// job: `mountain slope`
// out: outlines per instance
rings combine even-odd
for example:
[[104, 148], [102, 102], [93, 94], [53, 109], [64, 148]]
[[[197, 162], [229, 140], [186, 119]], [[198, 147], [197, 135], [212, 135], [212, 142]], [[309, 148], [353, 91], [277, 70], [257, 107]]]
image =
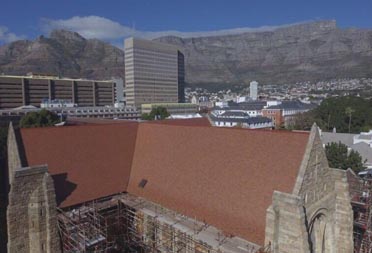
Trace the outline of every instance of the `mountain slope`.
[[255, 32], [233, 35], [193, 38], [163, 37], [155, 40], [176, 45], [184, 52], [186, 61], [186, 82], [191, 83], [247, 83], [254, 78], [265, 83], [269, 82], [278, 83], [346, 77], [357, 77], [372, 76], [372, 30], [350, 29], [337, 29], [335, 21], [320, 21], [316, 22], [295, 25], [264, 32]]
[[76, 33], [62, 30], [56, 30], [51, 33], [49, 39], [41, 36], [34, 41], [17, 41], [0, 47], [0, 73], [11, 74], [25, 74], [28, 72], [38, 72], [54, 74], [72, 77], [79, 77], [101, 79], [111, 78], [113, 76], [124, 76], [124, 55], [123, 51], [107, 43], [93, 39], [87, 40]]
[[[249, 83], [253, 78], [262, 83], [280, 83], [350, 77], [372, 77], [372, 30], [338, 28], [335, 21], [317, 21], [278, 28], [267, 31], [242, 33], [242, 34], [192, 38], [182, 38], [171, 36], [159, 38], [155, 40], [178, 46], [185, 53], [186, 69], [186, 82], [195, 85], [236, 84]], [[25, 74], [30, 71], [63, 75], [69, 77], [75, 77], [105, 79], [115, 76], [124, 76], [124, 51], [107, 43], [93, 39], [86, 39], [73, 32], [58, 30], [52, 32], [48, 38], [41, 36], [34, 41], [17, 41], [0, 47], [0, 73], [9, 74]]]

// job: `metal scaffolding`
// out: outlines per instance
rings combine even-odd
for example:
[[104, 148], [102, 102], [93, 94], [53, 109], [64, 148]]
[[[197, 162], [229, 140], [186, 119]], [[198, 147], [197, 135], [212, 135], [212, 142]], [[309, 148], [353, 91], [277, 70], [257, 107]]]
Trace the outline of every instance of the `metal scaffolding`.
[[[187, 253], [191, 252], [202, 253], [218, 253], [223, 252], [222, 248], [227, 245], [234, 246], [244, 252], [252, 253], [257, 252], [265, 253], [270, 251], [270, 247], [260, 248], [253, 244], [246, 244], [234, 245], [233, 239], [233, 235], [227, 235], [203, 222], [199, 222], [194, 219], [190, 221], [192, 219], [144, 200], [140, 200], [136, 197], [127, 195], [124, 205], [125, 226], [127, 229], [126, 243], [131, 252], [174, 252]], [[202, 236], [205, 240], [200, 240]], [[205, 238], [209, 236], [209, 240]], [[216, 241], [212, 242], [214, 238]]]
[[353, 209], [354, 215], [354, 253], [372, 253], [372, 187], [372, 178], [360, 178], [352, 172], [348, 170], [348, 180], [351, 200], [351, 204]]
[[121, 230], [122, 228], [120, 212], [118, 201], [110, 198], [97, 201], [93, 201], [78, 208], [66, 211], [58, 209], [58, 228], [61, 239], [63, 252], [116, 252], [123, 252], [119, 247], [123, 244], [119, 241], [123, 233]]
[[217, 253], [218, 251], [214, 250], [209, 246], [200, 242], [195, 241], [192, 237], [183, 232], [177, 231], [173, 226], [160, 224], [156, 217], [152, 217], [146, 216], [129, 207], [125, 207], [125, 225], [127, 229], [126, 242], [128, 249], [132, 252], [138, 252], [142, 253], [149, 252], [180, 252]]
[[[217, 229], [210, 227], [208, 224], [194, 220], [176, 213], [172, 211], [144, 200], [139, 199], [133, 196], [123, 195], [119, 195], [112, 198], [108, 198], [86, 204], [75, 209], [67, 211], [59, 210], [58, 219], [59, 232], [61, 237], [63, 252], [106, 252], [151, 253], [165, 252], [194, 253], [219, 253], [224, 251], [219, 248], [234, 245], [232, 237], [221, 232], [216, 233]], [[270, 252], [270, 247], [262, 248], [257, 248], [257, 245], [247, 243], [246, 245], [240, 244], [238, 248], [244, 248], [244, 252], [251, 253], [258, 252], [266, 253]], [[204, 237], [211, 234], [217, 238], [210, 246], [212, 240], [208, 241], [201, 240], [200, 236]], [[188, 224], [186, 228], [184, 224]]]

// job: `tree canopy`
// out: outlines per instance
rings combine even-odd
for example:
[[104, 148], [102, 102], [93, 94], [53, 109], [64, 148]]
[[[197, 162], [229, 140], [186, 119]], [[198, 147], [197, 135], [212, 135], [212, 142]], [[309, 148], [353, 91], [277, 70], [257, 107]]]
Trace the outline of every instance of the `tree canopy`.
[[331, 142], [333, 143], [328, 143], [325, 148], [327, 158], [329, 162], [329, 166], [333, 168], [338, 168], [346, 170], [346, 169], [350, 168], [357, 173], [362, 170], [365, 169], [362, 159], [361, 155], [356, 151], [352, 150], [349, 153], [348, 148], [345, 144], [344, 144], [340, 142], [339, 143]]
[[170, 116], [170, 115], [165, 107], [162, 107], [161, 106], [153, 108], [149, 114], [146, 113], [142, 114], [142, 119], [145, 120], [161, 120], [165, 119]]
[[316, 108], [308, 112], [297, 115], [293, 123], [293, 129], [309, 130], [314, 122], [322, 129], [326, 131], [330, 131], [334, 128], [336, 128], [337, 132], [349, 133], [358, 133], [362, 131], [367, 131], [372, 128], [372, 99], [369, 100], [354, 96], [348, 96], [344, 97], [327, 98]]
[[52, 126], [59, 122], [60, 120], [58, 115], [50, 111], [43, 109], [41, 111], [37, 112], [31, 112], [22, 117], [20, 121], [20, 127], [24, 128], [41, 127]]

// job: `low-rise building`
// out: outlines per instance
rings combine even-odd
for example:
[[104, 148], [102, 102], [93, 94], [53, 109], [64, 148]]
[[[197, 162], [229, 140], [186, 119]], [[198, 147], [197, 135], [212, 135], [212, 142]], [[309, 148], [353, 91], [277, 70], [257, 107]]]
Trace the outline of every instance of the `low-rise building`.
[[113, 106], [118, 99], [118, 97], [122, 97], [122, 94], [118, 94], [115, 92], [120, 91], [115, 87], [122, 85], [122, 82], [117, 84], [112, 80], [107, 80], [103, 81], [99, 80], [74, 79], [66, 78], [61, 78], [54, 76], [42, 76], [38, 75], [22, 76], [16, 76], [0, 75], [0, 109], [4, 108], [14, 108], [22, 106], [32, 105], [38, 107], [42, 101], [46, 99], [51, 101], [56, 99], [70, 101], [74, 104], [78, 104], [78, 106]]
[[48, 99], [43, 99], [40, 105], [40, 108], [66, 108], [77, 107], [77, 104], [73, 103], [71, 102], [73, 101], [67, 100], [58, 99], [52, 100]]
[[242, 112], [234, 112], [228, 111], [220, 115], [215, 115], [211, 113], [210, 116], [211, 121], [212, 121], [214, 126], [221, 127], [238, 127], [254, 129], [269, 129], [273, 128], [273, 123], [271, 119], [270, 118], [258, 116], [259, 117], [249, 117], [248, 113]]
[[155, 103], [151, 104], [142, 104], [141, 107], [141, 112], [142, 114], [146, 113], [150, 113], [154, 108], [158, 107], [162, 107], [166, 108], [167, 112], [171, 114], [193, 114], [198, 112], [198, 106], [194, 104], [188, 103]]
[[309, 104], [303, 103], [297, 100], [292, 101], [288, 100], [283, 100], [285, 101], [276, 101], [276, 105], [269, 105], [265, 108], [272, 113], [276, 114], [280, 111], [282, 117], [275, 116], [276, 119], [281, 119], [277, 121], [277, 126], [279, 126], [278, 124], [282, 125], [284, 123], [285, 126], [287, 126], [293, 122], [293, 116], [299, 113], [303, 113], [315, 108], [317, 105], [313, 104]]
[[[103, 118], [110, 118], [131, 119], [135, 120], [141, 118], [140, 112], [136, 108], [130, 107], [117, 108], [115, 107], [57, 107], [44, 107], [42, 108], [55, 113], [63, 117], [80, 117]], [[16, 122], [23, 116], [31, 112], [37, 112], [41, 110], [41, 108], [32, 107], [19, 107], [21, 108], [10, 109], [6, 109], [0, 110], [0, 117], [6, 117], [11, 119], [13, 117]]]
[[262, 116], [262, 110], [266, 105], [266, 101], [251, 101], [249, 102], [235, 103], [229, 106], [230, 105], [221, 104], [221, 106], [215, 106], [212, 110], [213, 113], [219, 115], [225, 112], [231, 111], [232, 112], [242, 112], [246, 113], [251, 117]]
[[262, 114], [263, 116], [271, 119], [275, 128], [279, 128], [284, 125], [284, 117], [282, 116], [283, 114], [283, 110], [281, 109], [276, 108], [272, 108], [268, 107], [270, 108], [262, 109]]

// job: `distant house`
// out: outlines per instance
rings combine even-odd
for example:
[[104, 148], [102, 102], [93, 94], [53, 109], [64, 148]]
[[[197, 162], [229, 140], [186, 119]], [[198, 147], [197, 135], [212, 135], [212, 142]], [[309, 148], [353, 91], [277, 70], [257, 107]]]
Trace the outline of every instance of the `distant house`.
[[233, 127], [240, 126], [244, 128], [256, 129], [263, 128], [271, 128], [273, 127], [273, 123], [271, 119], [266, 117], [250, 117], [247, 113], [243, 112], [228, 111], [218, 115], [211, 114], [210, 117], [214, 125], [218, 127]]
[[252, 101], [248, 102], [236, 103], [235, 104], [228, 106], [222, 106], [220, 107], [216, 105], [212, 110], [215, 114], [221, 114], [228, 111], [239, 112], [243, 112], [247, 113], [250, 117], [262, 116], [262, 110], [265, 106], [266, 108], [267, 102], [265, 101]]
[[191, 99], [191, 103], [197, 105], [202, 108], [212, 108], [213, 106], [213, 102], [209, 100], [210, 99], [206, 96], [201, 96], [199, 97], [194, 95]]
[[263, 116], [271, 119], [275, 128], [278, 128], [284, 124], [283, 110], [278, 108], [268, 108], [262, 110], [262, 114]]
[[288, 101], [284, 100], [275, 105], [266, 107], [267, 111], [268, 110], [274, 111], [273, 110], [281, 111], [281, 121], [283, 121], [279, 123], [284, 123], [286, 126], [292, 122], [293, 118], [293, 116], [299, 113], [307, 112], [308, 111], [315, 108], [318, 105], [312, 104], [307, 104], [297, 100], [292, 101]]

